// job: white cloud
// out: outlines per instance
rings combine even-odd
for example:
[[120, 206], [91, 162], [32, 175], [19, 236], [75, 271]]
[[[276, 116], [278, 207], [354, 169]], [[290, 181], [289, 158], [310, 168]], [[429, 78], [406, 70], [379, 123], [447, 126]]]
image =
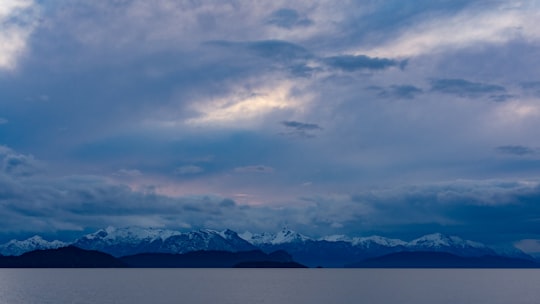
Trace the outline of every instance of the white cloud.
[[32, 155], [27, 155], [19, 153], [9, 148], [10, 147], [0, 145], [0, 174], [6, 174], [13, 177], [26, 177], [31, 176], [41, 170], [40, 165], [34, 158]]
[[473, 11], [468, 11], [452, 16], [438, 16], [405, 29], [398, 37], [385, 44], [369, 49], [356, 50], [356, 54], [367, 54], [371, 56], [394, 57], [410, 57], [456, 49], [466, 48], [486, 44], [502, 44], [514, 39], [523, 38], [537, 40], [540, 36], [537, 30], [536, 21], [539, 17], [539, 12], [533, 8], [500, 8], [491, 10]]
[[298, 96], [294, 96], [290, 93], [294, 88], [292, 81], [283, 81], [277, 85], [262, 87], [254, 90], [250, 90], [243, 88], [237, 90], [231, 95], [220, 98], [216, 98], [206, 102], [200, 103], [196, 103], [192, 106], [196, 112], [200, 113], [199, 117], [194, 118], [187, 120], [187, 124], [198, 125], [214, 124], [221, 125], [233, 124], [237, 126], [244, 124], [256, 123], [260, 119], [273, 112], [281, 110], [297, 110], [301, 111], [307, 100]]
[[497, 134], [497, 137], [500, 139], [507, 135], [508, 140], [520, 140], [529, 141], [535, 138], [535, 129], [539, 127], [540, 108], [537, 104], [537, 99], [532, 99], [523, 98], [503, 103], [495, 107], [485, 114], [485, 118], [486, 128], [488, 132]]
[[7, 119], [3, 118], [0, 117], [0, 125], [5, 124], [7, 124], [9, 121]]
[[135, 43], [139, 49], [156, 49], [181, 46], [184, 47], [198, 45], [201, 41], [216, 40], [254, 40], [270, 38], [275, 39], [284, 39], [288, 37], [304, 37], [317, 34], [317, 31], [307, 27], [302, 27], [291, 30], [278, 30], [265, 22], [272, 12], [283, 7], [289, 7], [303, 11], [314, 6], [310, 1], [292, 3], [283, 0], [254, 2], [248, 1], [240, 2], [233, 0], [187, 1], [161, 0], [149, 2], [145, 0], [129, 0], [125, 1], [93, 1], [86, 3], [84, 7], [76, 6], [69, 7], [63, 13], [67, 21], [72, 28], [65, 29], [81, 43], [93, 47], [131, 48]]
[[0, 42], [0, 69], [5, 69], [10, 70], [16, 67], [18, 57], [27, 49], [27, 41], [37, 24], [37, 16], [38, 8], [33, 0], [3, 0], [0, 3]]
[[0, 4], [0, 20], [4, 21], [6, 19], [10, 18], [14, 11], [21, 9], [25, 9], [34, 4], [32, 0], [3, 0]]

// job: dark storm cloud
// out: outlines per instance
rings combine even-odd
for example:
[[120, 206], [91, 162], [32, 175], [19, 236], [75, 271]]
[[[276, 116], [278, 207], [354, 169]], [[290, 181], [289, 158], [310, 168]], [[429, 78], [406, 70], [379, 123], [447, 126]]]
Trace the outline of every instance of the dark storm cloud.
[[[525, 230], [537, 231], [537, 183], [452, 182], [433, 186], [421, 184], [458, 178], [507, 178], [516, 180], [537, 175], [538, 156], [529, 152], [537, 146], [538, 108], [535, 98], [517, 98], [500, 85], [530, 80], [518, 88], [523, 96], [539, 96], [538, 63], [537, 7], [526, 2], [456, 0], [299, 2], [218, 0], [200, 1], [139, 0], [91, 1], [30, 1], [42, 14], [26, 33], [12, 32], [25, 46], [9, 62], [15, 65], [12, 71], [0, 70], [0, 144], [17, 149], [0, 151], [0, 230], [7, 234], [23, 230], [37, 232], [101, 228], [110, 225], [274, 231], [284, 224], [310, 235], [334, 233], [360, 235], [375, 232], [383, 235], [408, 233], [415, 236], [440, 230], [468, 237], [473, 233], [486, 238], [488, 228], [514, 234], [516, 241]], [[237, 116], [225, 122], [191, 123], [207, 114], [230, 118], [228, 110]], [[494, 103], [453, 102], [455, 96], [482, 98]], [[420, 84], [427, 79], [435, 79], [423, 89]], [[254, 118], [243, 119], [246, 112], [254, 112]], [[7, 45], [0, 44], [0, 61]], [[45, 162], [49, 172], [40, 169], [40, 161]], [[410, 185], [399, 189], [391, 188], [396, 184]], [[498, 146], [518, 142], [519, 146]], [[406, 102], [387, 102], [398, 98]]]
[[310, 67], [306, 64], [304, 63], [297, 63], [299, 64], [292, 65], [288, 67], [288, 70], [292, 76], [306, 78], [308, 78], [312, 76], [318, 72], [322, 70], [323, 69]]
[[294, 27], [303, 26], [301, 27], [312, 25], [313, 21], [307, 18], [302, 18], [302, 17], [297, 10], [287, 8], [283, 8], [275, 11], [271, 14], [267, 22], [276, 26], [284, 28], [290, 29]]
[[412, 99], [416, 97], [416, 95], [423, 93], [423, 90], [417, 87], [410, 85], [392, 85], [394, 86], [390, 86], [390, 94], [393, 96], [400, 97], [398, 98]]
[[472, 238], [488, 242], [509, 242], [513, 239], [530, 235], [539, 236], [540, 223], [537, 219], [540, 215], [540, 206], [536, 203], [540, 198], [540, 187], [537, 182], [475, 181], [460, 181], [453, 183], [427, 185], [390, 190], [369, 192], [353, 196], [352, 200], [359, 203], [368, 205], [373, 211], [368, 219], [367, 226], [379, 227], [379, 229], [397, 232], [401, 230], [410, 235], [420, 235], [428, 226], [444, 233], [451, 233], [456, 234], [465, 233]]
[[[318, 236], [336, 233], [362, 236], [377, 234], [408, 239], [430, 232], [440, 232], [459, 235], [483, 242], [502, 243], [524, 238], [538, 238], [540, 209], [540, 183], [533, 181], [462, 181], [391, 188], [360, 192], [354, 195], [312, 196], [292, 204], [249, 206], [237, 204], [232, 198], [210, 195], [172, 197], [159, 194], [150, 187], [136, 191], [125, 185], [111, 182], [98, 176], [32, 177], [20, 178], [0, 173], [0, 215], [4, 219], [0, 234], [7, 234], [11, 231], [20, 231], [50, 233], [102, 228], [112, 224], [119, 226], [169, 227], [175, 229], [189, 229], [206, 228], [221, 229], [228, 228], [239, 231], [275, 231], [285, 224], [308, 235]], [[238, 173], [268, 172], [270, 167], [260, 165], [239, 168]]]
[[496, 147], [496, 151], [503, 154], [507, 154], [521, 156], [535, 154], [538, 152], [534, 149], [529, 147], [518, 145], [507, 145], [503, 146]]
[[[0, 174], [0, 214], [4, 220], [0, 233], [9, 233], [9, 231], [47, 232], [80, 230], [87, 227], [100, 228], [110, 225], [129, 226], [164, 226], [180, 228], [194, 228], [231, 226], [237, 229], [246, 229], [251, 221], [245, 212], [246, 208], [237, 205], [233, 200], [209, 195], [175, 198], [157, 194], [153, 191], [145, 192], [137, 192], [122, 184], [113, 184], [102, 178], [94, 176], [71, 176], [59, 178], [17, 180]], [[236, 224], [245, 222], [246, 226]]]
[[26, 155], [18, 153], [7, 147], [0, 145], [0, 172], [8, 175], [17, 177], [20, 176], [30, 176], [40, 171], [40, 166], [37, 162], [32, 155]]
[[410, 99], [414, 99], [418, 95], [423, 93], [422, 89], [412, 85], [392, 85], [388, 87], [371, 86], [366, 89], [371, 90], [378, 92], [378, 96], [386, 98]]
[[[10, 101], [5, 107], [7, 113], [11, 112], [9, 124], [2, 125], [0, 136], [12, 143], [17, 141], [20, 147], [29, 148], [33, 141], [40, 140], [47, 142], [60, 141], [63, 149], [51, 148], [50, 157], [68, 157], [57, 152], [66, 152], [70, 149], [79, 150], [83, 147], [72, 147], [80, 141], [85, 145], [91, 144], [86, 137], [99, 141], [117, 136], [129, 136], [128, 132], [135, 133], [139, 141], [150, 140], [154, 145], [161, 137], [147, 132], [133, 131], [149, 120], [184, 120], [197, 114], [188, 108], [194, 102], [228, 94], [236, 82], [244, 82], [266, 72], [271, 68], [284, 69], [296, 74], [309, 73], [309, 69], [302, 67], [306, 58], [310, 56], [306, 50], [294, 44], [280, 41], [261, 41], [241, 45], [240, 51], [211, 48], [204, 43], [194, 52], [169, 51], [140, 55], [134, 62], [131, 57], [111, 52], [103, 59], [89, 58], [71, 63], [72, 57], [63, 57], [52, 51], [56, 46], [38, 44], [34, 52], [46, 54], [48, 59], [43, 61], [28, 60], [22, 68], [20, 79], [6, 79], [6, 90], [0, 90], [0, 98], [4, 101]], [[96, 158], [103, 153], [108, 154], [104, 146], [93, 149]], [[44, 30], [37, 39], [53, 35]], [[47, 100], [34, 98], [46, 94]], [[49, 151], [36, 151], [45, 154]], [[70, 67], [60, 73], [64, 67]]]
[[[189, 230], [204, 228], [220, 229], [229, 228], [240, 232], [248, 230], [253, 231], [276, 231], [285, 223], [294, 223], [303, 218], [301, 208], [292, 207], [288, 208], [264, 206], [251, 207], [237, 204], [233, 199], [209, 194], [205, 195], [174, 197], [158, 194], [153, 187], [135, 191], [126, 185], [113, 183], [104, 178], [96, 176], [68, 176], [57, 178], [47, 177], [19, 179], [0, 173], [0, 216], [3, 220], [0, 230], [0, 242], [5, 242], [16, 232], [25, 235], [32, 235], [38, 233], [45, 236], [50, 235], [64, 239], [79, 236], [82, 231], [90, 231], [109, 226], [167, 227], [171, 229]], [[264, 166], [249, 166], [236, 170], [243, 173], [258, 172], [271, 172], [271, 168]], [[310, 223], [304, 219], [304, 226], [309, 227]]]
[[463, 79], [435, 79], [431, 81], [431, 90], [437, 92], [467, 97], [473, 97], [488, 94], [504, 93], [507, 90], [504, 87], [497, 85], [481, 83], [477, 82], [473, 82]]
[[[206, 58], [203, 51], [195, 59], [190, 59], [191, 55], [171, 53], [139, 58], [136, 65], [120, 62], [104, 66], [102, 62], [94, 63], [89, 61], [77, 71], [53, 72], [58, 68], [44, 66], [40, 63], [25, 67], [27, 74], [16, 84], [0, 92], [0, 98], [13, 101], [5, 106], [7, 111], [13, 111], [10, 121], [17, 121], [17, 129], [13, 123], [13, 131], [5, 136], [19, 142], [27, 148], [33, 140], [55, 141], [61, 138], [63, 144], [80, 140], [84, 141], [85, 136], [93, 137], [108, 136], [123, 132], [124, 128], [138, 128], [142, 121], [158, 117], [162, 119], [180, 119], [194, 115], [185, 108], [188, 103], [194, 99], [209, 97], [228, 91], [229, 82], [238, 77], [243, 79], [257, 73], [254, 68], [245, 64], [218, 64], [211, 53]], [[39, 96], [45, 92], [51, 97], [46, 101], [38, 101], [28, 100], [27, 96]], [[162, 111], [168, 107], [175, 107], [176, 111]], [[11, 123], [2, 128], [10, 127]], [[98, 124], [95, 117], [99, 117]]]
[[230, 199], [224, 199], [218, 204], [222, 207], [234, 207], [236, 206], [236, 202], [234, 200]]
[[403, 62], [391, 59], [385, 58], [375, 58], [363, 55], [344, 55], [340, 56], [336, 56], [328, 57], [322, 59], [326, 64], [330, 66], [344, 71], [351, 72], [361, 70], [382, 70], [390, 67], [401, 66], [403, 65]]
[[294, 121], [283, 121], [282, 124], [287, 127], [290, 128], [292, 128], [300, 131], [315, 130], [320, 130], [322, 129], [319, 125], [310, 123], [305, 123]]
[[223, 41], [212, 41], [204, 43], [203, 45], [215, 46], [230, 49], [236, 53], [241, 52], [255, 55], [264, 58], [270, 59], [277, 62], [290, 63], [306, 60], [315, 57], [307, 49], [297, 44], [291, 42], [280, 40], [262, 40], [260, 41], [241, 42]]
[[280, 123], [288, 129], [283, 135], [305, 138], [311, 138], [317, 135], [313, 131], [320, 131], [324, 129], [317, 124], [299, 122], [297, 121], [284, 121]]
[[261, 41], [240, 42], [222, 41], [216, 41], [206, 42], [205, 45], [221, 47], [232, 50], [237, 57], [242, 54], [249, 55], [254, 55], [284, 65], [291, 71], [293, 75], [307, 75], [319, 70], [319, 68], [308, 67], [306, 63], [310, 60], [321, 62], [333, 68], [348, 72], [352, 72], [362, 70], [383, 70], [392, 67], [398, 67], [403, 69], [407, 64], [407, 60], [401, 61], [385, 58], [376, 58], [363, 55], [346, 55], [327, 57], [319, 57], [308, 49], [300, 45], [288, 41], [278, 40], [263, 40]]
[[489, 99], [495, 102], [503, 102], [513, 99], [511, 98], [515, 98], [515, 96], [510, 94], [500, 94], [498, 95], [493, 95], [489, 96]]
[[318, 59], [309, 50], [300, 45], [288, 41], [278, 40], [264, 40], [262, 41], [234, 42], [230, 41], [212, 41], [203, 43], [202, 46], [207, 46], [217, 48], [216, 52], [221, 55], [229, 58], [227, 62], [222, 64], [230, 65], [232, 67], [243, 66], [251, 71], [252, 75], [256, 75], [270, 68], [276, 71], [285, 71], [294, 77], [309, 77], [320, 70], [320, 68], [307, 66], [308, 61]]
[[[106, 138], [81, 145], [73, 151], [71, 157], [98, 165], [108, 171], [115, 172], [127, 168], [136, 168], [144, 173], [155, 174], [165, 174], [175, 178], [188, 178], [202, 176], [222, 172], [227, 172], [234, 168], [249, 164], [258, 164], [261, 158], [267, 159], [278, 156], [282, 153], [287, 154], [288, 147], [283, 146], [283, 139], [275, 136], [263, 135], [247, 131], [238, 131], [236, 132], [217, 132], [203, 136], [193, 135], [187, 135], [177, 140], [164, 140], [157, 137], [150, 138], [143, 134]], [[274, 146], [282, 146], [279, 151], [273, 150]]]

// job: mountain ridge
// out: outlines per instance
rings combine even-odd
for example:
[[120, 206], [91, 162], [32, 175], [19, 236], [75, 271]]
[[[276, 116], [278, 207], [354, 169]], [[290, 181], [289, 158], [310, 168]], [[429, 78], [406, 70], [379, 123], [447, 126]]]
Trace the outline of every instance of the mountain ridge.
[[0, 268], [125, 268], [126, 264], [108, 254], [93, 250], [85, 250], [71, 245], [69, 246], [52, 249], [46, 249], [30, 251], [18, 256], [0, 256]]
[[4, 255], [13, 256], [18, 256], [31, 251], [43, 249], [55, 249], [68, 246], [70, 244], [60, 241], [56, 240], [50, 241], [44, 240], [41, 236], [35, 235], [27, 239], [21, 241], [13, 239], [4, 244], [0, 245], [0, 254]]
[[55, 241], [49, 242], [38, 236], [21, 241], [12, 240], [0, 247], [0, 255], [14, 256], [37, 249], [50, 249], [73, 245], [83, 249], [100, 251], [116, 257], [146, 253], [160, 253], [179, 254], [196, 251], [221, 251], [238, 252], [254, 250], [261, 250], [266, 253], [282, 250], [292, 255], [295, 261], [308, 266], [339, 267], [367, 259], [403, 251], [419, 251], [444, 252], [466, 257], [479, 257], [489, 255], [510, 257], [535, 260], [516, 248], [507, 248], [503, 251], [489, 247], [481, 243], [439, 233], [428, 234], [407, 242], [402, 240], [379, 236], [353, 237], [334, 235], [317, 238], [312, 238], [286, 228], [274, 233], [254, 233], [246, 232], [239, 234], [229, 229], [223, 230], [202, 229], [188, 232], [162, 229], [133, 227], [117, 228], [110, 226], [82, 236], [70, 243]]
[[[38, 250], [28, 252], [20, 256], [0, 256], [0, 268], [306, 268], [306, 266], [293, 260], [291, 254], [281, 251], [268, 254], [258, 250], [239, 252], [217, 251], [195, 251], [182, 254], [150, 253], [121, 257], [115, 257], [99, 251], [82, 249], [74, 246], [61, 247], [63, 248]], [[416, 252], [404, 251], [367, 259], [359, 262], [343, 265], [347, 268], [540, 268], [540, 263], [529, 260], [497, 256], [463, 257], [444, 252], [430, 252], [420, 251]]]
[[121, 257], [116, 257], [99, 251], [82, 249], [71, 245], [63, 248], [37, 250], [25, 253], [19, 256], [0, 256], [0, 268], [208, 268], [261, 267], [284, 268], [301, 268], [306, 267], [294, 261], [290, 255], [285, 252], [278, 252], [267, 254], [259, 250], [239, 252], [217, 251], [195, 251], [182, 254], [150, 253]]

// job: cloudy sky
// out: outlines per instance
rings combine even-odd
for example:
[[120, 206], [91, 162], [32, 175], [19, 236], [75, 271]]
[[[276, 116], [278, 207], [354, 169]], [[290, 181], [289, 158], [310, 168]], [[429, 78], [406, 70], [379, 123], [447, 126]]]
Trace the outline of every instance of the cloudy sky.
[[39, 234], [64, 239], [110, 225], [156, 227], [186, 230], [205, 228], [259, 231], [274, 231], [286, 226], [311, 236], [338, 234], [361, 236], [374, 234], [409, 239], [437, 231], [492, 244], [515, 242], [530, 251], [540, 251], [540, 33], [536, 27], [540, 16], [540, 1], [438, 0], [295, 1], [185, 0], [135, 0], [83, 1], [1, 0], [0, 13], [0, 240]]

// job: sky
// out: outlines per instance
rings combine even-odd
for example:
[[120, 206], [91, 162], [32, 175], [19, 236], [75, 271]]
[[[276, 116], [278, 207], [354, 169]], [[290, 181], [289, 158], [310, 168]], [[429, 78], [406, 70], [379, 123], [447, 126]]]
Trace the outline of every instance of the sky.
[[0, 241], [38, 234], [62, 240], [108, 226], [134, 226], [189, 230], [204, 228], [259, 232], [276, 231], [285, 226], [311, 236], [338, 234], [354, 236], [380, 235], [408, 240], [435, 231], [491, 244], [512, 243], [529, 252], [540, 252], [540, 33], [536, 28], [540, 15], [540, 1], [440, 0], [377, 0], [355, 1], [124, 0], [96, 1], [62, 0], [1, 0], [0, 9]]

